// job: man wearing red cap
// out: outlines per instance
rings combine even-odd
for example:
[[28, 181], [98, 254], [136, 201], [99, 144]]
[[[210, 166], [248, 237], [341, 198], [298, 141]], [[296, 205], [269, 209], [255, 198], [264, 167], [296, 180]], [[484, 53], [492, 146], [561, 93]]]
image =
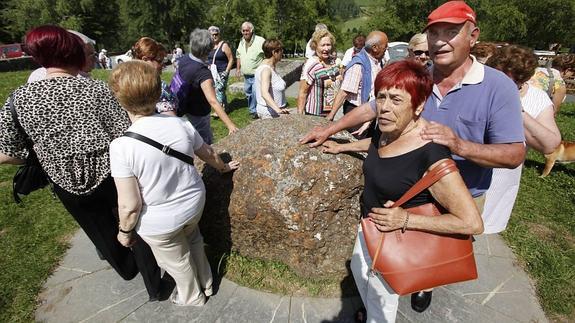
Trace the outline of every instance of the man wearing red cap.
[[[483, 65], [470, 55], [470, 51], [479, 37], [480, 30], [477, 26], [475, 12], [463, 1], [450, 1], [435, 9], [428, 17], [428, 22], [425, 28], [431, 58], [434, 64], [430, 71], [434, 82], [432, 95], [427, 99], [422, 116], [431, 122], [421, 133], [422, 138], [447, 146], [451, 151], [467, 186], [481, 212], [484, 201], [484, 193], [490, 186], [492, 168], [514, 168], [521, 164], [525, 157], [524, 135], [522, 123], [520, 98], [517, 87], [514, 82], [501, 72]], [[382, 279], [367, 279], [368, 265], [351, 263], [357, 286], [367, 286], [367, 291], [359, 290], [368, 314], [368, 321], [378, 322], [395, 321], [395, 314], [383, 313], [383, 307], [397, 306], [397, 297]], [[324, 128], [315, 129], [299, 141], [303, 143], [314, 141], [310, 146], [315, 147], [321, 145], [330, 135], [377, 117], [375, 100], [357, 108], [337, 121]], [[421, 312], [428, 308], [431, 301], [431, 292], [421, 292], [412, 294], [412, 309]]]

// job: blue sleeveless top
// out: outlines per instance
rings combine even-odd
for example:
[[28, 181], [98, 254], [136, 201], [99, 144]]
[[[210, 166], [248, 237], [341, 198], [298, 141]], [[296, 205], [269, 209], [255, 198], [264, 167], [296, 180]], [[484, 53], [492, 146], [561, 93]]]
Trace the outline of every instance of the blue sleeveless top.
[[[225, 70], [228, 64], [228, 59], [222, 48], [225, 42], [222, 42], [222, 43], [219, 48], [218, 52], [215, 59], [215, 63], [217, 67], [217, 72], [221, 72]], [[216, 50], [217, 49], [211, 49], [213, 50], [209, 53], [207, 62], [208, 64], [212, 64], [213, 57]]]

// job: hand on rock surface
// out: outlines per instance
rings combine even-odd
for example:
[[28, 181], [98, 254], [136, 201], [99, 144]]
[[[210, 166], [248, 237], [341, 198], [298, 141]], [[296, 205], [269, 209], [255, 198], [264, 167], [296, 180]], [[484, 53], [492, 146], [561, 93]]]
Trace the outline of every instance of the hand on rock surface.
[[237, 161], [233, 160], [228, 163], [226, 163], [224, 169], [220, 172], [225, 173], [238, 169], [240, 165], [239, 161]]
[[321, 151], [324, 153], [334, 154], [338, 154], [341, 152], [340, 148], [340, 144], [337, 143], [337, 142], [330, 140], [326, 140], [328, 141], [323, 142], [321, 146]]
[[310, 143], [309, 146], [311, 148], [319, 146], [326, 141], [329, 136], [330, 135], [326, 132], [324, 127], [316, 126], [308, 133], [302, 138], [298, 141], [302, 144]]

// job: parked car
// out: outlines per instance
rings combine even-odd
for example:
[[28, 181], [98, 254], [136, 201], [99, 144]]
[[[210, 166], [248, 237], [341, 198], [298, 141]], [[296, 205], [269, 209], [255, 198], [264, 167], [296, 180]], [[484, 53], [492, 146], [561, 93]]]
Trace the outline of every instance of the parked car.
[[133, 57], [131, 49], [130, 48], [125, 54], [113, 56], [110, 57], [112, 62], [111, 65], [112, 65], [111, 68], [113, 68], [117, 65], [127, 61], [129, 61], [133, 59]]
[[19, 43], [16, 43], [12, 44], [6, 44], [0, 45], [0, 58], [4, 59], [21, 57], [25, 55], [22, 49], [22, 45]]
[[404, 42], [391, 42], [388, 44], [388, 48], [386, 52], [385, 57], [386, 61], [391, 62], [393, 62], [401, 60], [408, 56], [408, 43]]

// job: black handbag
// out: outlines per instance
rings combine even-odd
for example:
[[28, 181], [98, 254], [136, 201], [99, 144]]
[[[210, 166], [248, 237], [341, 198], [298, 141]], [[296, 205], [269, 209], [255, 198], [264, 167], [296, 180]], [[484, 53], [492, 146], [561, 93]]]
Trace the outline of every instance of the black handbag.
[[33, 149], [33, 143], [20, 124], [17, 115], [13, 102], [13, 95], [11, 95], [9, 99], [9, 103], [12, 116], [15, 125], [25, 136], [25, 141], [26, 147], [29, 153], [24, 165], [19, 167], [13, 178], [13, 196], [16, 203], [20, 203], [21, 199], [19, 195], [27, 195], [36, 190], [46, 187], [50, 182], [49, 178], [41, 166], [36, 154]]

